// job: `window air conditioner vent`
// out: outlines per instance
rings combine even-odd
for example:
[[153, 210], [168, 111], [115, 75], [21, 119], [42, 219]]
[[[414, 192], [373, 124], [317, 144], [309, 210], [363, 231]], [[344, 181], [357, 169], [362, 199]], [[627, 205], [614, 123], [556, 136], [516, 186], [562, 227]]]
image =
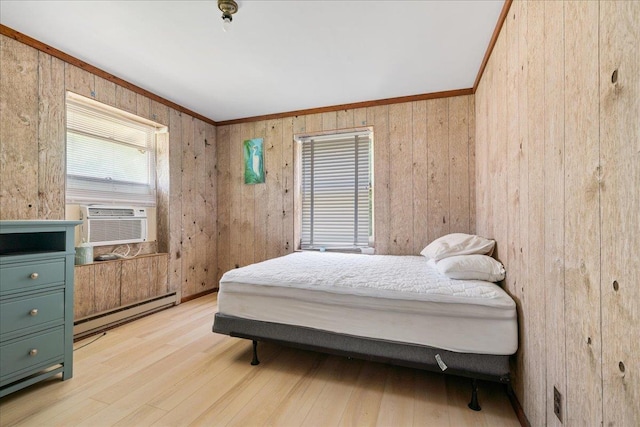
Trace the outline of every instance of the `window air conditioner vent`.
[[83, 222], [81, 226], [82, 237], [84, 241], [94, 246], [113, 245], [119, 244], [143, 242], [147, 240], [147, 217], [146, 208], [142, 207], [129, 207], [97, 206], [81, 206], [81, 219]]
[[106, 208], [90, 207], [88, 214], [90, 217], [97, 216], [105, 217], [122, 216], [127, 216], [131, 217], [134, 216], [134, 208]]

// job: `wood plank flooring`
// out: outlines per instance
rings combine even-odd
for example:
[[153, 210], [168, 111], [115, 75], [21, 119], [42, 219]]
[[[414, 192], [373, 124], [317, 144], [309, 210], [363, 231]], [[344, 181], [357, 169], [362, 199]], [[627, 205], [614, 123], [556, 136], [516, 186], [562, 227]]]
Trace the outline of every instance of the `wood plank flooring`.
[[517, 418], [501, 386], [493, 383], [480, 382], [481, 413], [467, 409], [470, 390], [469, 380], [405, 368], [293, 349], [266, 343], [260, 343], [260, 366], [250, 366], [251, 342], [211, 333], [211, 328], [216, 306], [216, 294], [211, 294], [111, 330], [96, 340], [96, 335], [74, 344], [74, 378], [63, 383], [57, 377], [0, 399], [0, 426], [224, 426], [465, 426], [519, 426]]

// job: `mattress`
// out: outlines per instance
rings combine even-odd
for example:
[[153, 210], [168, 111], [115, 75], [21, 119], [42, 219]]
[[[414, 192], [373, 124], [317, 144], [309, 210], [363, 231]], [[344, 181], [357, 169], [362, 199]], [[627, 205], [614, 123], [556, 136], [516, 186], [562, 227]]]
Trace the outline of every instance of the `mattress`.
[[224, 274], [220, 282], [218, 309], [221, 314], [253, 320], [300, 326], [349, 335], [435, 347], [455, 352], [484, 354], [509, 355], [517, 351], [517, 324], [515, 303], [500, 287], [492, 283], [474, 280], [452, 280], [440, 274], [433, 263], [423, 257], [415, 256], [362, 255], [323, 252], [299, 252], [233, 270]]

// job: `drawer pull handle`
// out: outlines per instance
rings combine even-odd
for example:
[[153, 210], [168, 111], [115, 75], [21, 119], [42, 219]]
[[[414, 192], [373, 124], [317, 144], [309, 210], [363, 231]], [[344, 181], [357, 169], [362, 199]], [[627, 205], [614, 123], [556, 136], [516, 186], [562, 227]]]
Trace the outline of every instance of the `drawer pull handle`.
[[32, 356], [36, 356], [38, 354], [38, 350], [36, 349], [32, 349], [29, 351], [29, 355]]
[[35, 272], [31, 274], [30, 277], [32, 279], [37, 279], [39, 276], [39, 274]]
[[32, 316], [37, 316], [38, 312], [38, 309], [34, 308], [35, 309], [30, 310], [29, 314]]

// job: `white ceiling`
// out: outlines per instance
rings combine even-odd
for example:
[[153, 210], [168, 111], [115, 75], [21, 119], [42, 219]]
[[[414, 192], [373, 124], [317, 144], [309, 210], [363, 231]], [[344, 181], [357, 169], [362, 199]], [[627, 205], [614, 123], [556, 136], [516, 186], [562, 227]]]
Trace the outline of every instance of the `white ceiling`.
[[260, 1], [238, 0], [239, 10], [234, 16], [231, 32], [224, 33], [216, 0], [186, 1], [20, 1], [0, 0], [0, 22], [5, 25], [209, 118], [219, 121], [290, 111], [472, 87], [504, 1], [337, 1]]

